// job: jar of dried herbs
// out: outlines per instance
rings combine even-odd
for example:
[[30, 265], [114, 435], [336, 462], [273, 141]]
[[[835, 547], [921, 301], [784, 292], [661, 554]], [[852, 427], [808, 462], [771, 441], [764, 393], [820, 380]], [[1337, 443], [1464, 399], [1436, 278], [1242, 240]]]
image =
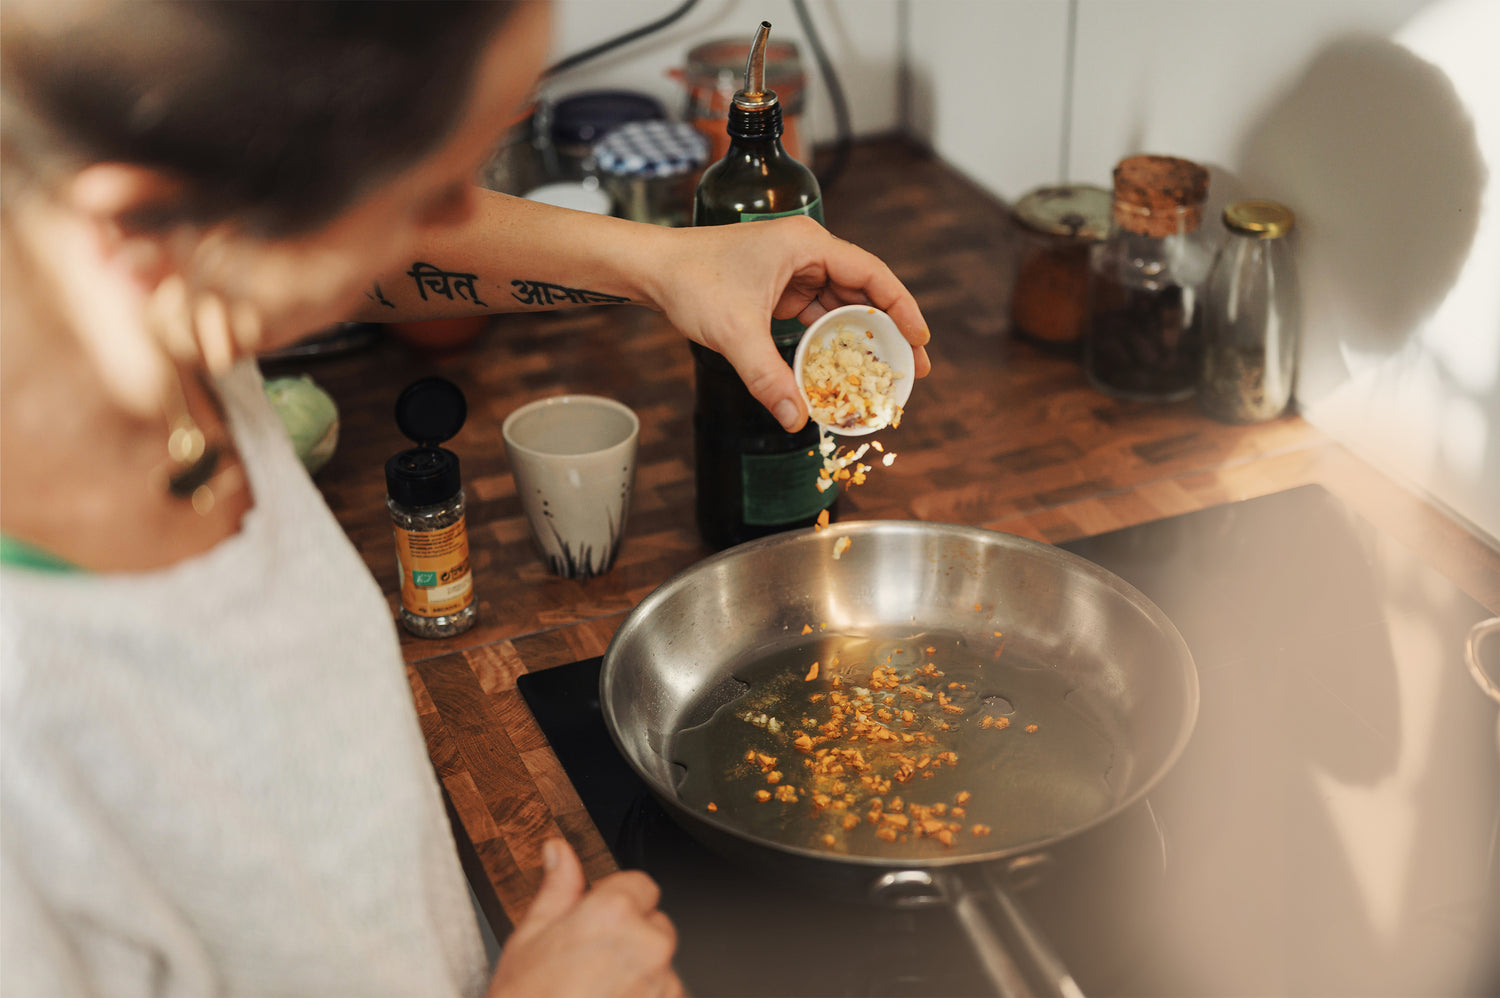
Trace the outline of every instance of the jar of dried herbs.
[[1143, 155], [1124, 158], [1115, 169], [1110, 235], [1092, 257], [1088, 285], [1088, 322], [1083, 341], [1083, 366], [1092, 385], [1109, 395], [1144, 401], [1172, 401], [1189, 397], [1197, 390], [1201, 364], [1201, 291], [1212, 257], [1199, 232], [1208, 183], [1207, 170], [1192, 162], [1172, 157]]
[[460, 388], [443, 378], [427, 377], [411, 384], [400, 394], [395, 408], [398, 426], [417, 446], [394, 455], [386, 462], [387, 504], [393, 523], [401, 590], [400, 622], [410, 633], [423, 638], [444, 638], [464, 632], [475, 624], [478, 614], [472, 580], [459, 457], [439, 445], [454, 436], [465, 422], [467, 407]]
[[1284, 206], [1264, 199], [1233, 202], [1222, 214], [1228, 236], [1217, 255], [1207, 283], [1202, 374], [1198, 398], [1205, 412], [1224, 422], [1241, 423], [1265, 421], [1281, 415], [1289, 405], [1294, 390], [1300, 329], [1298, 285], [1287, 235], [1294, 225], [1294, 214]]

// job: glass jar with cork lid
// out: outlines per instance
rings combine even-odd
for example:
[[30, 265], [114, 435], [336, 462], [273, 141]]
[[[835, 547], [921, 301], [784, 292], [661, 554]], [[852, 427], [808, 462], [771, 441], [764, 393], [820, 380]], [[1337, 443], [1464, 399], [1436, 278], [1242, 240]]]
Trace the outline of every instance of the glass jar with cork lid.
[[1208, 184], [1208, 171], [1195, 163], [1174, 157], [1145, 155], [1122, 159], [1115, 169], [1111, 232], [1092, 257], [1088, 286], [1088, 321], [1083, 340], [1083, 363], [1089, 382], [1111, 396], [1144, 401], [1173, 401], [1193, 396], [1199, 383], [1201, 363], [1201, 289], [1211, 262], [1211, 252], [1199, 233]]

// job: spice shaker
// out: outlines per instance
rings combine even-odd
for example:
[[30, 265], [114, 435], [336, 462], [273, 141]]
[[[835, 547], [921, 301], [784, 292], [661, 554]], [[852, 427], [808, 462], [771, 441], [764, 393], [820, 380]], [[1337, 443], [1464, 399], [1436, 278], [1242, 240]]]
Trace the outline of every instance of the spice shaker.
[[1208, 171], [1193, 162], [1172, 157], [1143, 155], [1125, 158], [1115, 168], [1111, 229], [1091, 261], [1088, 289], [1088, 323], [1084, 338], [1084, 367], [1089, 380], [1099, 390], [1117, 397], [1146, 401], [1173, 401], [1191, 396], [1199, 385], [1201, 359], [1201, 289], [1212, 259], [1199, 234], [1203, 203], [1207, 194]]
[[1068, 356], [1076, 355], [1086, 318], [1085, 306], [1091, 250], [1108, 235], [1111, 215], [1111, 193], [1100, 187], [1085, 184], [1042, 187], [1025, 194], [1012, 209], [1021, 239], [1011, 300], [1011, 331], [1017, 338], [1047, 351]]
[[[693, 342], [695, 378], [694, 438], [697, 523], [705, 542], [719, 549], [784, 530], [815, 525], [821, 513], [833, 514], [838, 488], [817, 489], [822, 462], [818, 427], [812, 422], [791, 434], [751, 395], [732, 366], [719, 353]], [[762, 22], [749, 52], [744, 88], [735, 93], [728, 115], [729, 151], [705, 170], [694, 197], [694, 225], [738, 224], [804, 214], [822, 223], [820, 188], [812, 171], [786, 153], [781, 141], [783, 128], [782, 107], [777, 94], [766, 86], [765, 62], [770, 23]], [[790, 365], [805, 327], [793, 318], [771, 321], [770, 333], [781, 357]]]
[[1217, 255], [1207, 283], [1205, 295], [1203, 361], [1199, 400], [1205, 411], [1221, 421], [1236, 423], [1258, 422], [1278, 417], [1289, 405], [1294, 387], [1300, 326], [1298, 287], [1287, 235], [1295, 222], [1292, 211], [1274, 201], [1248, 200], [1230, 204], [1222, 213], [1228, 236]]
[[477, 619], [465, 522], [465, 502], [458, 456], [439, 445], [453, 437], [463, 425], [468, 411], [460, 388], [444, 378], [428, 377], [411, 384], [399, 395], [394, 412], [399, 429], [418, 446], [396, 454], [386, 462], [387, 504], [393, 523], [401, 587], [400, 623], [412, 634], [426, 638], [448, 637], [470, 629]]

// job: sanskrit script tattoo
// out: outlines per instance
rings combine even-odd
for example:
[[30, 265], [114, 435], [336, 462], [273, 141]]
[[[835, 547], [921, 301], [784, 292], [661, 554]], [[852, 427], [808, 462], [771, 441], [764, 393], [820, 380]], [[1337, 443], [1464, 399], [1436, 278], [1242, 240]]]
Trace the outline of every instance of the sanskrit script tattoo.
[[578, 305], [628, 303], [630, 298], [577, 288], [572, 288], [548, 282], [532, 280], [512, 280], [511, 285], [516, 289], [511, 296], [525, 305], [546, 306], [566, 303]]
[[385, 297], [378, 283], [373, 285], [373, 293], [366, 291], [366, 297], [385, 307], [394, 309], [396, 306]]
[[444, 271], [429, 263], [417, 261], [407, 273], [415, 282], [422, 300], [429, 300], [429, 291], [435, 296], [440, 295], [450, 300], [466, 300], [476, 305], [486, 306], [485, 302], [480, 299], [475, 288], [476, 274]]

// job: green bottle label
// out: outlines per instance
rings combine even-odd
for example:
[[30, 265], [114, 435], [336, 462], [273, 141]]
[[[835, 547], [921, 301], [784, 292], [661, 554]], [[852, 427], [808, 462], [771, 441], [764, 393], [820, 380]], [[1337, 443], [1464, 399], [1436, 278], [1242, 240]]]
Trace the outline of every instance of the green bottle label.
[[767, 213], [741, 212], [739, 220], [743, 222], [759, 221], [799, 215], [806, 215], [810, 216], [821, 225], [824, 221], [820, 198], [816, 198], [807, 204], [787, 211]]
[[816, 486], [822, 461], [814, 447], [776, 454], [741, 454], [742, 504], [743, 520], [747, 525], [776, 526], [806, 520], [832, 505], [838, 491], [836, 486], [820, 492]]
[[[806, 205], [786, 211], [769, 213], [741, 212], [739, 220], [743, 222], [753, 222], [806, 214], [822, 225], [824, 221], [820, 198], [816, 198]], [[796, 318], [778, 320], [773, 319], [771, 325], [773, 337], [779, 346], [798, 342], [805, 329], [804, 325]]]

